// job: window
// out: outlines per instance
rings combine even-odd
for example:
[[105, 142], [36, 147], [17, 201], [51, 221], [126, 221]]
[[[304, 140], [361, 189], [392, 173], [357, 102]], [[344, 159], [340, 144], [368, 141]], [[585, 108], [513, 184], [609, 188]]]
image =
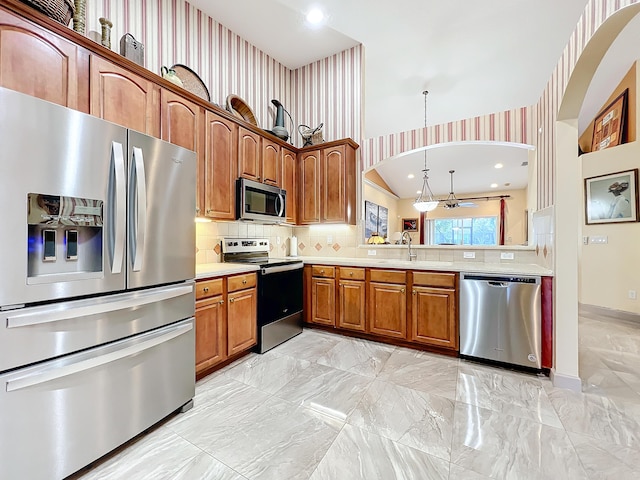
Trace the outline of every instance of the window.
[[497, 229], [498, 221], [497, 217], [477, 217], [475, 218], [459, 218], [437, 219], [430, 220], [430, 230], [431, 244], [478, 245], [497, 245]]

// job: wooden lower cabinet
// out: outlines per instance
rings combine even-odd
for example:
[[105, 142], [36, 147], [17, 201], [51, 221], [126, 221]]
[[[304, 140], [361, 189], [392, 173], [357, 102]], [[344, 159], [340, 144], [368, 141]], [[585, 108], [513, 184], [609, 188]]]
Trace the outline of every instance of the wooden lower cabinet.
[[365, 318], [366, 320], [365, 287], [365, 282], [361, 281], [340, 280], [339, 285], [339, 300], [338, 307], [339, 311], [337, 321], [337, 327], [352, 330], [364, 332], [366, 329]]
[[402, 339], [406, 339], [407, 335], [406, 296], [406, 286], [402, 284], [397, 284], [370, 282], [368, 290], [368, 306], [367, 313], [369, 324], [368, 331], [373, 334]]
[[232, 356], [247, 350], [257, 344], [257, 306], [256, 273], [246, 274], [200, 281], [196, 282], [196, 375], [200, 374], [223, 362]]
[[323, 325], [331, 326], [335, 326], [335, 279], [331, 278], [321, 278], [313, 277], [311, 286], [312, 290], [312, 303], [311, 322]]
[[196, 373], [200, 372], [216, 364], [221, 362], [227, 358], [226, 325], [226, 303], [223, 298], [222, 294], [209, 299], [197, 301], [195, 314], [196, 320]]
[[232, 293], [228, 295], [228, 316], [227, 321], [228, 343], [228, 355], [230, 356], [250, 348], [257, 344], [257, 296], [256, 287]]
[[414, 286], [412, 292], [412, 325], [409, 340], [414, 342], [453, 349], [458, 349], [458, 324], [456, 314], [456, 299], [455, 290], [449, 289]]

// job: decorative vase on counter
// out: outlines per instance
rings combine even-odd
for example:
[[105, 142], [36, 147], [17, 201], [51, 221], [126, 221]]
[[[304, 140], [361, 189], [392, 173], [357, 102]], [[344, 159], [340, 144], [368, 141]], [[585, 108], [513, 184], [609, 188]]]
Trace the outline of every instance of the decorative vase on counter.
[[74, 0], [75, 12], [73, 18], [73, 30], [83, 35], [85, 34], [86, 14], [86, 0]]
[[102, 27], [101, 40], [101, 44], [107, 48], [111, 49], [111, 29], [113, 25], [111, 21], [103, 17], [102, 16], [99, 20]]

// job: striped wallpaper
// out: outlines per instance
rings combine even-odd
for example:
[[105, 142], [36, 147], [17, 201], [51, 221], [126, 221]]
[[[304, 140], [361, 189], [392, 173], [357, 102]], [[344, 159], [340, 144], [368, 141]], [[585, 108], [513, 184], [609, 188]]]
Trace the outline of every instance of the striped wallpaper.
[[[198, 73], [210, 92], [212, 102], [224, 107], [229, 94], [237, 94], [250, 105], [261, 128], [270, 129], [274, 124], [275, 109], [269, 100], [279, 99], [292, 116], [296, 125], [303, 124], [315, 126], [324, 121], [324, 137], [328, 140], [350, 137], [357, 141], [361, 137], [362, 49], [357, 47], [293, 71], [284, 66], [184, 0], [87, 0], [87, 35], [91, 31], [100, 32], [99, 17], [106, 17], [114, 23], [111, 38], [112, 50], [119, 52], [119, 39], [127, 32], [143, 43], [145, 51], [145, 67], [158, 74], [162, 66], [184, 64]], [[298, 133], [292, 134], [296, 146], [300, 146], [302, 142]], [[287, 120], [285, 125], [290, 132], [292, 128]]]
[[365, 140], [361, 144], [363, 168], [368, 168], [388, 157], [427, 145], [459, 141], [500, 141], [522, 143], [531, 143], [534, 136], [532, 130], [535, 125], [535, 109], [528, 107], [518, 109], [427, 127]]

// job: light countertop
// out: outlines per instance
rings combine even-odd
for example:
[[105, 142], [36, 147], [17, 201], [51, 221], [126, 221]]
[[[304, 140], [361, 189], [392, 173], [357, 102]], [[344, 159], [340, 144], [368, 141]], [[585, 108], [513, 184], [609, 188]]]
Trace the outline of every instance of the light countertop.
[[497, 263], [448, 261], [413, 261], [388, 259], [351, 258], [296, 256], [306, 264], [320, 264], [342, 266], [384, 268], [400, 268], [398, 269], [449, 271], [479, 273], [507, 274], [526, 275], [553, 276], [553, 271], [535, 264], [509, 263]]
[[213, 278], [228, 275], [238, 274], [256, 271], [260, 270], [259, 269], [258, 265], [237, 263], [209, 263], [205, 264], [196, 264], [196, 279]]
[[[294, 258], [302, 261], [306, 264], [317, 264], [341, 266], [402, 269], [413, 270], [427, 270], [477, 273], [552, 276], [553, 271], [534, 264], [510, 263], [497, 263], [448, 261], [412, 261], [388, 259], [349, 258], [300, 256]], [[196, 279], [213, 278], [221, 276], [250, 272], [259, 270], [258, 266], [249, 264], [233, 263], [209, 263], [196, 265]]]

